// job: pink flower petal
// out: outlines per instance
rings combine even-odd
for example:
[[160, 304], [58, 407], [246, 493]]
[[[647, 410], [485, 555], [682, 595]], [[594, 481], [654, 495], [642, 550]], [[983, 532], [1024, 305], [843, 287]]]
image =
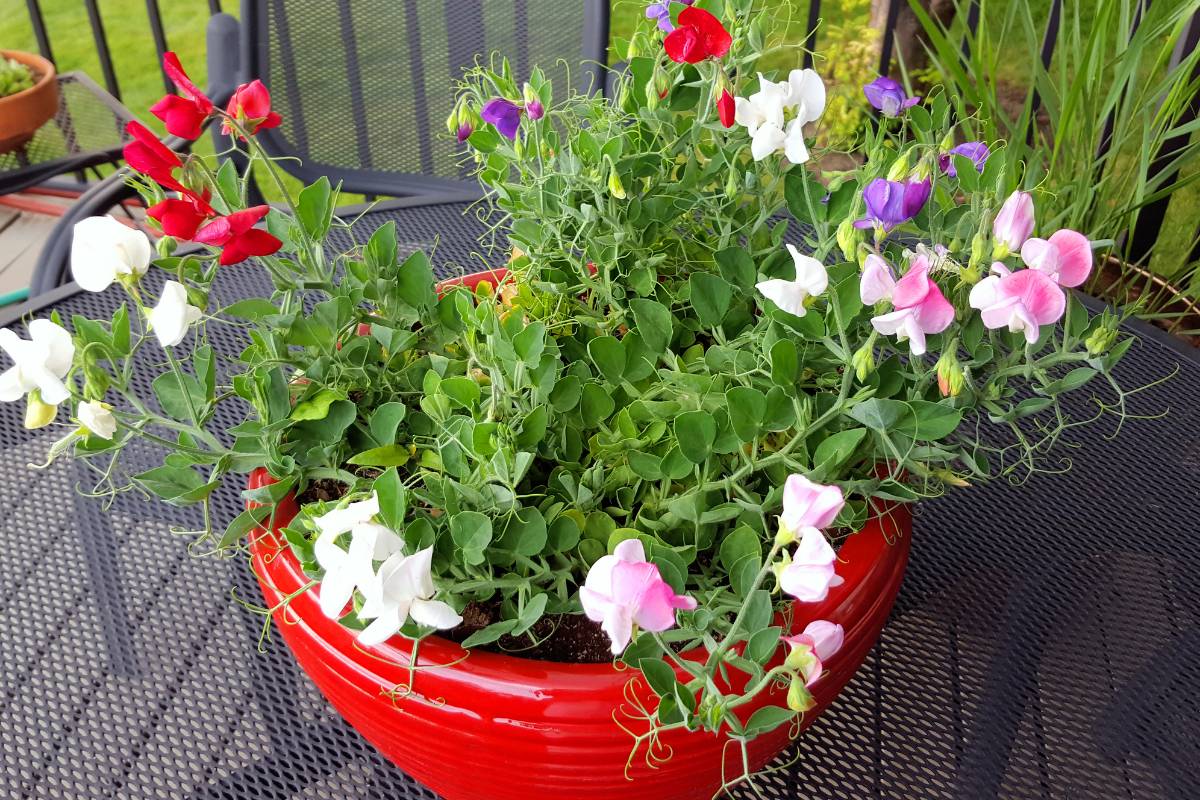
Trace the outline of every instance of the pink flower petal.
[[1058, 281], [1062, 286], [1071, 287], [1078, 286], [1084, 282], [1092, 271], [1093, 257], [1089, 240], [1083, 235], [1070, 229], [1062, 229], [1051, 235], [1049, 242], [1058, 252]]
[[927, 294], [921, 302], [916, 307], [916, 315], [917, 323], [925, 334], [935, 334], [946, 330], [953, 322], [955, 318], [955, 309], [935, 283], [929, 280]]
[[924, 300], [932, 284], [928, 276], [928, 264], [926, 260], [918, 257], [913, 259], [907, 272], [896, 284], [892, 296], [893, 305], [898, 309], [908, 308], [916, 305]]

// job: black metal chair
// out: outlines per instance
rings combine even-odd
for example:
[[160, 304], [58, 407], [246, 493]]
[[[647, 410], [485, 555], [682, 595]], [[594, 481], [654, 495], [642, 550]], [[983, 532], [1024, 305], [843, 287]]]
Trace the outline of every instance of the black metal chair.
[[[284, 118], [281, 127], [260, 133], [260, 142], [287, 172], [308, 183], [324, 175], [347, 191], [373, 196], [479, 195], [479, 189], [460, 163], [463, 149], [445, 134], [445, 121], [454, 103], [454, 83], [466, 68], [495, 51], [508, 57], [515, 75], [523, 76], [539, 65], [558, 88], [573, 85], [584, 92], [604, 89], [609, 31], [609, 0], [514, 0], [509, 3], [462, 0], [243, 0], [240, 22], [227, 14], [213, 15], [208, 26], [208, 70], [212, 96], [226, 103], [236, 84], [256, 78], [267, 84], [275, 108]], [[120, 171], [85, 194], [57, 224], [38, 262], [30, 292], [36, 296], [68, 281], [71, 232], [76, 221], [103, 212], [131, 194]], [[215, 132], [221, 152], [230, 142]]]

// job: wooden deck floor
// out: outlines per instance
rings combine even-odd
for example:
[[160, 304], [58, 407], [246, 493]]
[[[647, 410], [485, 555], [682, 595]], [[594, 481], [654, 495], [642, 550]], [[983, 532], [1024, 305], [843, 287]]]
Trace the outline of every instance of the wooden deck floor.
[[[44, 244], [58, 218], [50, 214], [4, 204], [0, 206], [0, 306], [23, 299], [18, 293], [28, 289], [35, 265]], [[6, 199], [31, 200], [33, 204], [50, 207], [65, 206], [69, 200], [39, 196], [35, 198], [23, 195], [11, 195]]]

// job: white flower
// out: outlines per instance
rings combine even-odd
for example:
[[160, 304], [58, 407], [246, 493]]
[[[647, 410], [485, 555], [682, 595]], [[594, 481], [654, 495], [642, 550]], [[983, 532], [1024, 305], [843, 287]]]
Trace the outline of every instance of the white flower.
[[66, 330], [47, 319], [38, 319], [27, 324], [31, 340], [24, 340], [8, 329], [0, 330], [0, 346], [12, 359], [15, 365], [0, 375], [0, 401], [14, 402], [35, 389], [39, 391], [42, 402], [53, 406], [67, 399], [70, 393], [63, 381], [71, 366], [75, 349], [71, 336]]
[[73, 279], [84, 290], [94, 292], [104, 291], [121, 275], [141, 276], [147, 271], [153, 251], [149, 240], [143, 232], [125, 225], [110, 216], [98, 216], [85, 219], [74, 225], [71, 258], [71, 268]]
[[[787, 81], [772, 82], [759, 75], [760, 90], [747, 98], [735, 98], [735, 122], [747, 128], [752, 139], [751, 150], [754, 161], [760, 161], [782, 149], [791, 163], [803, 163], [810, 159], [802, 126], [819, 118], [823, 112], [826, 100], [824, 84], [812, 69], [792, 71]], [[790, 122], [785, 122], [785, 113], [792, 109], [796, 112]]]
[[432, 548], [426, 548], [411, 556], [395, 553], [380, 567], [375, 583], [365, 594], [369, 600], [360, 611], [359, 618], [375, 620], [358, 636], [358, 642], [366, 646], [381, 644], [398, 632], [410, 616], [418, 624], [437, 629], [450, 629], [460, 624], [463, 620], [448, 603], [432, 599], [436, 591], [431, 574]]
[[796, 316], [804, 316], [806, 312], [805, 301], [809, 298], [822, 294], [828, 287], [828, 275], [824, 266], [819, 260], [800, 253], [792, 244], [786, 244], [795, 264], [796, 276], [794, 280], [773, 279], [757, 283], [756, 287], [760, 293], [772, 301], [781, 309]]
[[[320, 583], [319, 598], [321, 610], [330, 618], [338, 618], [356, 589], [366, 592], [376, 577], [374, 564], [402, 550], [402, 541], [394, 532], [371, 520], [379, 511], [378, 496], [373, 493], [369, 498], [329, 512], [313, 520], [320, 533], [314, 545], [314, 556], [325, 573]], [[352, 533], [349, 549], [344, 549], [336, 542], [346, 532]]]
[[182, 284], [174, 281], [167, 281], [164, 285], [158, 304], [148, 313], [149, 325], [164, 348], [176, 345], [182, 341], [191, 325], [201, 317], [202, 311], [197, 307], [189, 304], [186, 289]]
[[97, 401], [86, 401], [79, 404], [76, 416], [81, 425], [91, 434], [110, 441], [117, 430], [117, 422], [108, 405]]
[[796, 119], [800, 121], [801, 125], [816, 121], [823, 113], [826, 103], [826, 90], [823, 82], [814, 69], [793, 69], [790, 74], [787, 82], [789, 87], [786, 104], [797, 111]]

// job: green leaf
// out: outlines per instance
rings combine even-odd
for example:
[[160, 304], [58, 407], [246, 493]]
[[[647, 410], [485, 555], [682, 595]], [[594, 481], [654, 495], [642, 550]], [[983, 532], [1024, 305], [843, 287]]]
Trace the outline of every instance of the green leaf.
[[750, 527], [742, 524], [722, 540], [719, 552], [720, 561], [729, 577], [731, 586], [738, 595], [744, 597], [752, 585], [754, 579], [762, 565], [762, 544], [758, 534]]
[[615, 408], [615, 402], [603, 385], [593, 379], [583, 385], [580, 407], [582, 417], [585, 426], [590, 428], [595, 427], [610, 416]]
[[539, 554], [545, 549], [548, 539], [548, 529], [545, 519], [540, 511], [534, 507], [525, 507], [520, 510], [510, 521], [505, 534], [505, 542], [508, 548], [520, 555], [531, 557]]
[[579, 404], [582, 392], [582, 381], [577, 375], [563, 375], [555, 384], [549, 395], [549, 400], [559, 412], [565, 413], [571, 411]]
[[773, 606], [769, 592], [763, 589], [756, 589], [751, 593], [744, 618], [745, 630], [754, 631], [767, 627], [770, 623], [774, 614]]
[[747, 643], [744, 653], [745, 657], [761, 665], [765, 665], [775, 653], [778, 648], [782, 633], [782, 629], [777, 626], [762, 629], [752, 634]]
[[918, 400], [914, 400], [909, 404], [913, 412], [914, 423], [911, 427], [913, 439], [930, 440], [936, 440], [946, 437], [956, 429], [962, 419], [962, 411], [937, 403]]
[[1048, 383], [1038, 388], [1039, 393], [1052, 396], [1076, 390], [1083, 386], [1099, 373], [1093, 367], [1079, 367], [1073, 369], [1060, 379]]
[[440, 381], [439, 391], [464, 408], [473, 409], [479, 402], [481, 395], [481, 389], [478, 383], [469, 377], [463, 376], [454, 376]]
[[521, 431], [516, 438], [516, 443], [518, 447], [532, 451], [546, 437], [549, 419], [549, 412], [547, 406], [539, 405], [527, 414], [522, 421]]
[[714, 327], [720, 324], [728, 311], [732, 295], [731, 285], [724, 279], [714, 274], [702, 272], [694, 272], [689, 280], [691, 302], [702, 325], [709, 327]]
[[661, 697], [673, 696], [676, 682], [676, 674], [673, 668], [660, 658], [645, 658], [638, 662], [638, 666], [645, 677], [647, 683], [654, 692]]
[[703, 463], [711, 453], [716, 434], [716, 423], [711, 414], [703, 411], [692, 411], [681, 414], [675, 419], [674, 428], [680, 449], [685, 457], [694, 464]]
[[364, 249], [364, 259], [376, 274], [387, 272], [395, 265], [397, 258], [397, 245], [396, 226], [394, 221], [389, 221], [380, 227], [373, 233]]
[[878, 432], [886, 433], [892, 431], [906, 415], [911, 414], [911, 410], [907, 403], [900, 401], [886, 399], [872, 398], [852, 406], [849, 414], [852, 418], [869, 428]]
[[346, 463], [358, 466], [385, 467], [397, 467], [406, 464], [411, 456], [410, 451], [404, 445], [393, 444], [369, 449], [358, 453], [350, 457]]
[[274, 512], [274, 506], [259, 506], [242, 512], [228, 525], [218, 543], [217, 548], [221, 549], [232, 546], [248, 536], [250, 532], [268, 523]]
[[462, 642], [462, 647], [469, 649], [478, 646], [494, 642], [513, 631], [519, 621], [510, 619], [494, 623], [472, 634]]
[[182, 374], [182, 385], [174, 372], [168, 372], [159, 376], [153, 381], [152, 386], [160, 405], [167, 416], [179, 420], [191, 421], [191, 410], [195, 411], [197, 415], [202, 416], [206, 405], [205, 393], [199, 381], [191, 375]]
[[715, 258], [722, 277], [730, 284], [745, 292], [750, 291], [757, 279], [757, 270], [750, 254], [743, 249], [735, 246], [717, 252]]
[[863, 428], [853, 428], [832, 434], [821, 442], [814, 451], [812, 462], [815, 467], [824, 467], [830, 471], [843, 464], [853, 453], [867, 435], [867, 430]]
[[744, 735], [749, 738], [769, 732], [795, 719], [796, 713], [787, 708], [772, 705], [760, 708], [753, 713], [745, 725]]
[[407, 511], [407, 491], [397, 469], [393, 467], [388, 469], [376, 478], [372, 485], [378, 499], [380, 511], [380, 516], [384, 524], [393, 531], [400, 531], [404, 529], [404, 524]]
[[545, 345], [545, 335], [546, 329], [543, 323], [535, 321], [525, 326], [513, 339], [513, 346], [518, 357], [528, 366], [532, 367], [537, 365], [541, 358]]
[[322, 176], [319, 180], [300, 191], [297, 203], [297, 217], [304, 231], [312, 241], [322, 241], [327, 233], [332, 218], [331, 187], [328, 177]]
[[630, 469], [639, 477], [650, 481], [660, 480], [663, 476], [661, 459], [653, 454], [632, 450], [627, 453]]
[[766, 396], [760, 391], [751, 387], [735, 387], [726, 392], [726, 404], [733, 429], [740, 441], [748, 443], [758, 438], [760, 428], [764, 420], [766, 409]]
[[407, 407], [402, 402], [388, 402], [378, 407], [371, 417], [369, 427], [372, 436], [378, 445], [386, 445], [395, 443], [398, 429], [407, 412]]
[[263, 298], [249, 298], [234, 303], [221, 310], [218, 314], [237, 319], [243, 319], [254, 322], [260, 321], [266, 317], [279, 314], [281, 310], [269, 301]]
[[322, 419], [300, 422], [292, 428], [299, 438], [312, 440], [321, 443], [329, 444], [342, 441], [345, 431], [353, 422], [357, 414], [357, 406], [349, 400], [338, 400], [331, 403], [327, 414]]
[[203, 500], [219, 485], [219, 480], [207, 483], [201, 474], [191, 467], [177, 467], [164, 465], [135, 475], [134, 480], [149, 491], [172, 505], [183, 506]]
[[611, 336], [603, 336], [592, 339], [588, 344], [588, 353], [595, 365], [609, 382], [615, 384], [621, 381], [624, 373], [626, 362], [626, 354], [621, 341]]
[[327, 415], [331, 404], [337, 400], [345, 399], [341, 391], [326, 388], [321, 390], [315, 395], [307, 400], [297, 403], [293, 409], [290, 418], [297, 421], [314, 420], [324, 419]]
[[769, 356], [770, 360], [772, 381], [777, 385], [787, 389], [794, 387], [799, 373], [799, 357], [795, 343], [790, 339], [779, 339], [771, 348]]
[[519, 615], [515, 626], [511, 632], [512, 636], [520, 636], [526, 633], [544, 614], [549, 597], [546, 593], [540, 593], [533, 596], [525, 605]]
[[635, 325], [647, 347], [656, 354], [665, 350], [669, 344], [672, 337], [673, 327], [671, 313], [666, 307], [656, 301], [640, 298], [634, 298], [629, 301], [629, 305], [634, 314]]
[[437, 299], [434, 287], [434, 278], [431, 266], [425, 253], [419, 250], [408, 257], [399, 269], [396, 284], [397, 295], [406, 303], [419, 310], [431, 309], [436, 303]]
[[453, 516], [449, 522], [453, 541], [463, 552], [464, 558], [468, 564], [477, 565], [485, 563], [484, 551], [492, 541], [492, 526], [489, 518], [479, 512], [463, 511]]

